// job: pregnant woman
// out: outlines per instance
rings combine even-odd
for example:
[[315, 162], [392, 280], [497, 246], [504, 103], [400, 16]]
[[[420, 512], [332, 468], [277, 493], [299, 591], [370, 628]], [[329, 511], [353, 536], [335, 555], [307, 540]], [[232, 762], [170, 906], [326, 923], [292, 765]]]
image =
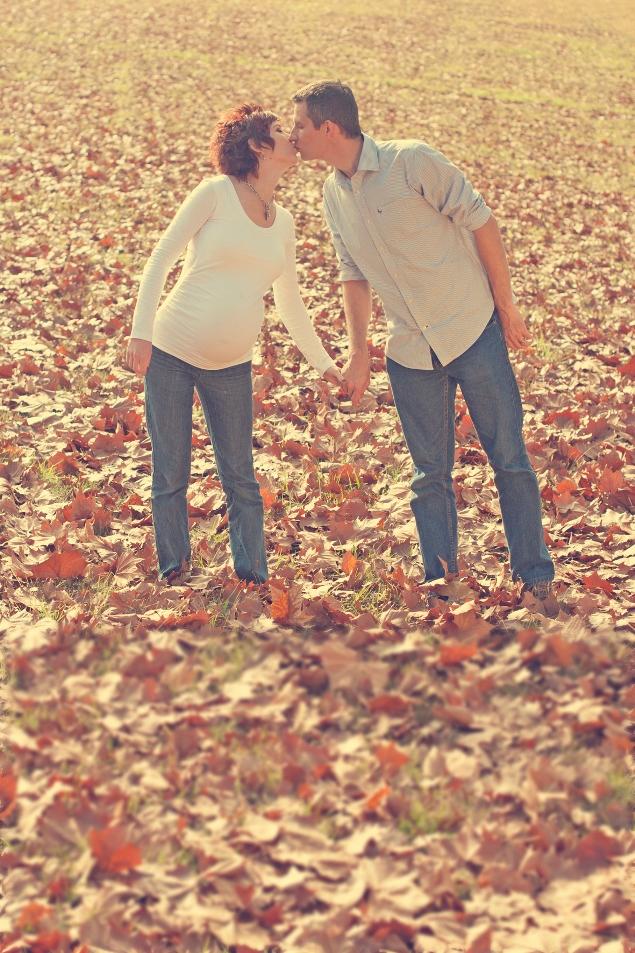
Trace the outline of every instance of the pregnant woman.
[[[310, 364], [334, 385], [342, 379], [339, 371], [322, 346], [302, 302], [296, 276], [294, 222], [289, 212], [275, 203], [273, 192], [282, 173], [299, 161], [276, 116], [254, 104], [242, 104], [223, 115], [214, 127], [209, 154], [219, 174], [204, 180], [184, 201], [144, 268], [126, 359], [130, 369], [145, 377], [146, 419], [152, 446], [152, 514], [160, 577], [173, 584], [188, 567], [191, 555], [186, 496], [190, 475], [194, 387], [198, 392], [212, 442], [217, 469], [227, 499], [230, 543], [234, 568], [239, 578], [261, 584], [268, 578], [263, 528], [263, 503], [253, 468], [251, 356], [264, 316], [263, 294], [273, 285], [275, 303], [280, 317]], [[167, 275], [187, 246], [187, 252], [179, 280], [158, 308]]]

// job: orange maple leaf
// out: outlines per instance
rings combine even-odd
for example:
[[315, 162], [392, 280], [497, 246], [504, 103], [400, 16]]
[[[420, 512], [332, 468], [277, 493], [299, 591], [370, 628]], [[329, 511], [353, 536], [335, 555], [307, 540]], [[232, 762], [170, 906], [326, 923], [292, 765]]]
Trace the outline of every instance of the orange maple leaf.
[[78, 550], [70, 549], [60, 553], [54, 553], [41, 563], [27, 567], [30, 571], [33, 578], [40, 579], [70, 579], [83, 576], [87, 566], [86, 560]]
[[393, 775], [410, 760], [408, 755], [402, 751], [392, 742], [385, 745], [377, 745], [375, 749], [375, 754], [382, 767], [384, 774], [389, 776]]
[[635, 355], [633, 355], [626, 364], [618, 367], [617, 370], [622, 376], [626, 376], [635, 377]]
[[605, 468], [602, 474], [599, 484], [599, 488], [602, 493], [613, 494], [624, 484], [624, 477], [620, 470], [614, 471], [608, 468]]
[[576, 855], [579, 861], [586, 865], [606, 862], [612, 857], [622, 852], [621, 845], [617, 839], [608, 835], [600, 829], [596, 829], [591, 831], [579, 841], [576, 850]]
[[17, 787], [17, 777], [11, 772], [0, 771], [0, 818], [7, 817], [13, 810], [15, 806], [15, 798]]
[[474, 656], [478, 649], [478, 645], [474, 642], [467, 644], [444, 644], [441, 646], [440, 657], [440, 663], [447, 666], [460, 664], [464, 661]]
[[596, 569], [594, 572], [587, 576], [581, 578], [585, 586], [590, 589], [601, 589], [607, 593], [612, 594], [614, 589], [613, 585], [608, 581], [599, 576], [599, 574]]
[[62, 451], [60, 451], [53, 455], [48, 461], [49, 466], [65, 475], [73, 475], [79, 472], [79, 465], [75, 459]]
[[366, 799], [366, 807], [370, 810], [375, 810], [384, 799], [390, 792], [390, 786], [384, 786], [380, 788]]
[[560, 633], [556, 633], [548, 637], [547, 641], [550, 649], [555, 657], [557, 664], [563, 667], [569, 667], [573, 662], [573, 654], [571, 645]]
[[278, 496], [270, 490], [270, 489], [266, 487], [262, 487], [260, 490], [261, 496], [262, 497], [265, 510], [268, 510], [272, 508], [276, 502]]
[[354, 571], [359, 561], [352, 552], [348, 551], [344, 554], [341, 564], [341, 569], [345, 574], [350, 576]]
[[370, 700], [369, 707], [373, 713], [378, 712], [390, 714], [400, 713], [406, 711], [410, 705], [410, 701], [406, 697], [396, 694], [387, 694], [376, 697]]
[[41, 920], [48, 916], [52, 912], [52, 908], [37, 902], [30, 902], [25, 905], [23, 909], [17, 924], [19, 928], [24, 928], [29, 932], [33, 932], [38, 926]]
[[273, 598], [270, 608], [271, 617], [282, 625], [288, 621], [290, 609], [290, 601], [288, 592], [271, 586], [270, 588]]
[[77, 493], [75, 498], [72, 503], [64, 508], [64, 514], [68, 520], [76, 520], [87, 519], [93, 516], [96, 505], [93, 496], [85, 496], [81, 487]]
[[89, 833], [89, 841], [93, 855], [96, 859], [98, 867], [110, 874], [120, 873], [135, 867], [141, 863], [141, 853], [138, 847], [127, 841], [123, 826], [118, 825], [106, 828], [102, 831], [91, 829]]
[[70, 938], [68, 933], [62, 933], [58, 930], [54, 930], [48, 933], [41, 931], [34, 940], [32, 940], [29, 946], [30, 953], [56, 953], [63, 949], [67, 949]]

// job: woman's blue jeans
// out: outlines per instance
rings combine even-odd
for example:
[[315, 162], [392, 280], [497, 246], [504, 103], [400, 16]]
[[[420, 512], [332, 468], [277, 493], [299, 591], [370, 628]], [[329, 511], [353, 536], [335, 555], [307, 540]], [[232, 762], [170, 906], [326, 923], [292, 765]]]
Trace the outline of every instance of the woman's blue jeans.
[[529, 585], [553, 580], [554, 566], [544, 542], [538, 482], [527, 455], [522, 433], [522, 403], [496, 310], [482, 334], [468, 350], [444, 367], [434, 353], [432, 370], [410, 369], [387, 358], [387, 369], [404, 434], [414, 465], [411, 505], [418, 532], [426, 580], [443, 577], [444, 571], [440, 558], [445, 561], [449, 572], [457, 572], [458, 522], [452, 475], [455, 445], [454, 433], [456, 388], [459, 384], [478, 435], [493, 469], [510, 556], [512, 578]]
[[254, 474], [252, 450], [252, 397], [251, 362], [218, 370], [201, 370], [153, 346], [150, 365], [145, 378], [146, 418], [152, 446], [152, 514], [160, 577], [166, 577], [191, 558], [187, 505], [187, 492], [191, 469], [192, 413], [194, 387], [198, 392], [212, 443], [217, 470], [227, 499], [230, 545], [235, 571], [241, 579], [261, 583], [268, 578], [263, 528], [264, 512], [259, 486]]

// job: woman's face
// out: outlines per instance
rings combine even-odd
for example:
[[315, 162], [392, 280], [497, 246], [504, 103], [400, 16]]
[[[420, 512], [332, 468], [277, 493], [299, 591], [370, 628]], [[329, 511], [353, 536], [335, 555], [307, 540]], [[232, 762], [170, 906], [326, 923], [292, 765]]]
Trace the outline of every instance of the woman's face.
[[260, 160], [264, 163], [275, 162], [280, 164], [284, 168], [290, 167], [297, 164], [298, 158], [295, 148], [291, 145], [280, 121], [276, 120], [271, 123], [270, 130], [270, 136], [274, 141], [274, 145], [273, 149], [267, 146], [263, 146], [264, 159]]

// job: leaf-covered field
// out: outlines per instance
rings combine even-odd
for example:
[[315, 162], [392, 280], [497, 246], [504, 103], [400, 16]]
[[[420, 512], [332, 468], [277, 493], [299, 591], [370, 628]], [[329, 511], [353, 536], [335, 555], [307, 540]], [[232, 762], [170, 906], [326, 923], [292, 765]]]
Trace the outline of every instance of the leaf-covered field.
[[[244, 953], [278, 943], [286, 953], [435, 953], [448, 950], [623, 953], [635, 939], [629, 712], [635, 705], [628, 652], [635, 625], [635, 268], [633, 260], [634, 33], [630, 3], [405, 2], [221, 4], [4, 0], [2, 7], [0, 386], [2, 391], [0, 469], [1, 611], [7, 669], [5, 758], [0, 776], [4, 882], [0, 951], [206, 951], [226, 945]], [[513, 357], [523, 396], [527, 444], [541, 484], [546, 538], [557, 567], [557, 596], [542, 606], [511, 583], [494, 484], [463, 403], [457, 402], [455, 477], [462, 543], [461, 578], [425, 587], [408, 500], [410, 467], [384, 369], [385, 323], [378, 303], [371, 332], [374, 377], [360, 410], [315, 378], [270, 309], [254, 369], [255, 458], [266, 509], [271, 585], [259, 590], [238, 585], [231, 571], [224, 502], [200, 408], [196, 407], [190, 508], [195, 570], [187, 587], [157, 585], [149, 502], [150, 450], [143, 419], [143, 387], [122, 364], [141, 268], [181, 199], [210, 171], [205, 150], [215, 115], [238, 100], [259, 100], [289, 122], [293, 90], [326, 74], [350, 82], [358, 95], [363, 129], [377, 138], [421, 137], [463, 167], [495, 211], [507, 244], [515, 289], [534, 334], [534, 347]], [[340, 364], [347, 354], [337, 272], [319, 201], [326, 168], [305, 165], [287, 175], [278, 194], [297, 219], [299, 278], [315, 323]]]

